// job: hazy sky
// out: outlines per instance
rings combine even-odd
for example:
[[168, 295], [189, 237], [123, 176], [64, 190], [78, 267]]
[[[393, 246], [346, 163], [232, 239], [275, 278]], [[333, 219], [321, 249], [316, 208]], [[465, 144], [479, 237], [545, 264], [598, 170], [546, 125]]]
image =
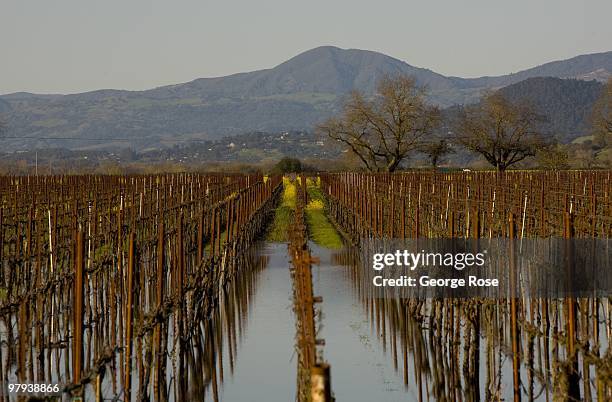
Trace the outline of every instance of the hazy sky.
[[69, 93], [104, 88], [139, 89], [189, 81], [195, 78], [217, 76], [272, 67], [301, 52], [320, 45], [331, 45], [380, 51], [416, 66], [429, 68], [442, 74], [469, 77], [510, 73], [550, 61], [587, 53], [612, 50], [612, 0], [318, 0], [173, 0], [0, 0], [0, 93], [23, 91], [46, 93]]

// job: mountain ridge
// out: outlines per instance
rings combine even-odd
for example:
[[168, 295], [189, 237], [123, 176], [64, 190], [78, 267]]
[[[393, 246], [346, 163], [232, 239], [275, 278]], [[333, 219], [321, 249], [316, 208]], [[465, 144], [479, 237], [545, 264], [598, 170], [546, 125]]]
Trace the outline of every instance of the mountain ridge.
[[551, 62], [509, 75], [477, 78], [448, 77], [425, 68], [413, 66], [403, 61], [375, 51], [321, 46], [301, 53], [272, 68], [234, 74], [222, 77], [200, 78], [181, 84], [167, 85], [140, 91], [105, 89], [73, 94], [31, 94], [20, 92], [0, 96], [0, 112], [8, 116], [9, 133], [11, 137], [37, 137], [45, 140], [32, 142], [17, 138], [12, 141], [5, 140], [11, 148], [57, 145], [57, 141], [46, 139], [56, 137], [71, 137], [84, 139], [72, 142], [71, 147], [81, 147], [98, 138], [102, 144], [105, 138], [127, 138], [133, 147], [150, 146], [162, 140], [214, 139], [228, 135], [251, 131], [307, 130], [339, 110], [344, 96], [354, 89], [373, 94], [378, 79], [384, 75], [405, 74], [414, 76], [418, 83], [428, 87], [430, 101], [443, 107], [474, 102], [478, 100], [482, 91], [507, 86], [528, 78], [543, 76], [604, 80], [612, 76], [612, 51], [577, 56], [570, 59]]
[[[4, 94], [0, 94], [0, 98], [28, 97], [30, 96], [45, 97], [68, 96], [110, 92], [142, 93], [173, 88], [204, 81], [217, 81], [227, 79], [232, 79], [253, 74], [265, 73], [287, 65], [312, 53], [330, 50], [347, 53], [357, 52], [363, 54], [371, 54], [389, 59], [418, 71], [426, 72], [441, 78], [456, 82], [464, 82], [469, 83], [469, 87], [480, 87], [481, 83], [494, 84], [503, 86], [510, 85], [510, 81], [517, 82], [529, 78], [535, 77], [554, 76], [558, 78], [576, 78], [582, 76], [578, 72], [572, 75], [562, 71], [554, 72], [549, 69], [556, 69], [569, 63], [583, 65], [590, 65], [593, 73], [600, 71], [603, 75], [598, 75], [591, 78], [602, 82], [612, 76], [612, 51], [598, 52], [579, 55], [566, 59], [555, 60], [512, 73], [497, 75], [487, 75], [467, 78], [455, 75], [444, 75], [428, 68], [415, 66], [403, 60], [375, 51], [352, 48], [344, 49], [331, 45], [324, 45], [303, 52], [270, 68], [260, 69], [221, 76], [201, 77], [182, 83], [163, 85], [140, 90], [130, 90], [114, 88], [101, 88], [87, 91], [72, 93], [41, 93], [22, 91]], [[600, 63], [604, 63], [606, 68], [596, 68]], [[545, 73], [538, 70], [548, 69]], [[594, 63], [593, 59], [599, 61]]]

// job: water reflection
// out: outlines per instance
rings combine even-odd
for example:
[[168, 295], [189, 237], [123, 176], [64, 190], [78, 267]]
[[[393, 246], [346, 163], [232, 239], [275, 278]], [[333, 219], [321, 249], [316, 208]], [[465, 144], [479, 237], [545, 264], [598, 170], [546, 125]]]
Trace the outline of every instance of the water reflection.
[[[320, 258], [320, 263], [312, 268], [314, 293], [323, 297], [321, 333], [316, 336], [325, 339], [325, 359], [333, 362], [333, 386], [337, 401], [438, 401], [513, 400], [512, 336], [510, 307], [507, 300], [479, 299], [469, 300], [447, 299], [401, 300], [374, 298], [362, 272], [357, 250], [349, 248], [334, 253], [311, 244], [312, 254]], [[292, 288], [286, 244], [267, 244], [246, 254], [229, 286], [219, 292], [218, 301], [205, 308], [197, 303], [184, 309], [186, 327], [181, 325], [178, 314], [172, 314], [159, 331], [135, 333], [131, 396], [133, 400], [292, 401], [296, 394], [295, 327], [292, 309]], [[524, 400], [544, 401], [567, 400], [570, 393], [586, 401], [611, 401], [612, 360], [608, 346], [611, 332], [608, 299], [584, 299], [576, 300], [576, 360], [569, 359], [567, 328], [569, 313], [564, 299], [522, 299], [518, 302], [520, 367], [520, 392]], [[31, 353], [36, 364], [27, 366], [30, 378], [38, 378], [40, 369], [52, 379], [60, 373], [70, 373], [67, 355], [72, 349], [71, 336], [64, 331], [62, 322], [69, 313], [59, 297], [54, 310], [60, 337], [49, 339], [47, 325], [36, 321], [30, 338], [37, 347], [30, 349], [19, 347], [17, 309], [2, 314], [1, 324], [0, 371], [5, 381], [17, 382], [19, 353]], [[109, 359], [101, 376], [100, 398], [123, 399], [123, 354], [117, 352], [117, 357]], [[100, 347], [99, 340], [112, 335], [92, 319], [84, 337], [86, 355]], [[95, 400], [96, 381], [86, 384], [85, 400]], [[182, 342], [178, 342], [179, 331], [183, 331]], [[168, 345], [159, 350], [155, 345]]]
[[[87, 374], [80, 392], [84, 400], [122, 399], [166, 401], [203, 400], [208, 393], [212, 400], [219, 401], [222, 385], [228, 374], [232, 376], [238, 356], [238, 347], [245, 332], [253, 298], [262, 272], [270, 258], [256, 246], [242, 254], [225, 274], [235, 276], [229, 279], [225, 288], [204, 284], [188, 296], [183, 306], [177, 307], [168, 302], [163, 306], [169, 313], [154, 309], [156, 300], [149, 295], [153, 287], [143, 279], [148, 265], [143, 263], [143, 270], [139, 272], [142, 298], [135, 301], [152, 314], [135, 315], [133, 350], [128, 369], [124, 349], [100, 350], [109, 338], [114, 339], [123, 335], [121, 312], [111, 318], [117, 324], [111, 325], [103, 319], [109, 316], [99, 307], [108, 290], [97, 273], [91, 275], [93, 288], [98, 290], [87, 301], [87, 323], [83, 336], [84, 370]], [[38, 320], [39, 315], [27, 316], [31, 313], [27, 307], [2, 310], [0, 320], [0, 375], [5, 390], [8, 383], [17, 383], [26, 378], [42, 383], [59, 384], [59, 393], [67, 398], [74, 387], [64, 386], [66, 378], [71, 378], [74, 337], [70, 330], [71, 306], [65, 304], [65, 294], [57, 293], [49, 307], [40, 302], [38, 313], [42, 318], [48, 310], [53, 311], [51, 323]], [[19, 396], [1, 391], [1, 401], [17, 400]], [[132, 384], [129, 393], [122, 385], [126, 383]], [[100, 361], [92, 361], [91, 356], [103, 356]], [[18, 362], [26, 360], [32, 364], [24, 365]], [[102, 367], [100, 371], [91, 371], [95, 367]], [[32, 323], [30, 332], [25, 324]], [[110, 332], [107, 328], [116, 328], [116, 332]], [[30, 335], [21, 338], [18, 333]]]
[[[235, 279], [230, 281], [229, 286], [222, 290], [219, 300], [218, 308], [214, 309], [209, 320], [201, 320], [195, 332], [190, 336], [184, 356], [188, 368], [188, 375], [184, 378], [180, 388], [188, 390], [187, 400], [199, 400], [209, 393], [214, 401], [219, 401], [222, 384], [227, 374], [233, 376], [238, 354], [238, 346], [241, 342], [248, 323], [249, 313], [252, 307], [252, 300], [256, 291], [261, 272], [266, 266], [268, 262], [268, 256], [262, 253], [257, 248], [248, 252], [244, 261], [244, 266]], [[185, 400], [180, 397], [176, 400]], [[229, 368], [229, 373], [224, 372]]]
[[385, 353], [389, 355], [395, 370], [400, 373], [406, 388], [411, 390], [415, 400], [459, 401], [498, 400], [513, 400], [514, 375], [518, 375], [519, 393], [526, 399], [532, 401], [571, 400], [610, 400], [612, 384], [610, 376], [612, 361], [608, 347], [610, 334], [609, 299], [576, 299], [576, 328], [577, 346], [574, 360], [568, 347], [568, 322], [571, 318], [566, 299], [552, 299], [524, 298], [518, 300], [518, 350], [520, 369], [513, 373], [512, 354], [511, 313], [509, 300], [503, 299], [407, 299], [379, 298], [371, 293], [370, 276], [363, 272], [357, 249], [348, 248], [330, 256], [333, 263], [344, 267], [345, 280], [349, 282], [355, 298], [361, 305]]
[[[286, 244], [278, 243], [270, 243], [263, 245], [257, 252], [265, 269], [258, 270], [245, 291], [240, 292], [240, 296], [235, 298], [234, 311], [239, 310], [240, 320], [236, 317], [234, 326], [223, 319], [215, 323], [211, 322], [210, 326], [223, 334], [220, 338], [225, 339], [225, 348], [215, 348], [217, 375], [217, 394], [220, 401], [292, 401], [295, 397], [296, 368], [294, 350], [295, 325], [292, 311], [291, 280]], [[205, 400], [215, 400], [214, 384], [210, 384], [203, 394]], [[248, 286], [237, 282], [236, 288]], [[233, 348], [228, 346], [233, 342]], [[223, 375], [222, 384], [220, 380]]]

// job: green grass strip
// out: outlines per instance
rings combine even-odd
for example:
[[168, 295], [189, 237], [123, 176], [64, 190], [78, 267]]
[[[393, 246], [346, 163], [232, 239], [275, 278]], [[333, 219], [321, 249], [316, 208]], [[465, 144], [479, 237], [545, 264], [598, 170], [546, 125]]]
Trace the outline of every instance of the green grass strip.
[[267, 240], [273, 242], [283, 242], [288, 241], [288, 229], [293, 219], [296, 202], [296, 189], [295, 184], [290, 182], [289, 178], [283, 178], [283, 192], [281, 202], [275, 211], [274, 219], [267, 235]]
[[308, 197], [309, 201], [306, 207], [306, 217], [310, 238], [319, 246], [331, 249], [341, 249], [344, 245], [341, 237], [327, 217], [325, 213], [325, 197], [320, 188], [320, 180], [314, 181], [309, 179], [307, 182]]

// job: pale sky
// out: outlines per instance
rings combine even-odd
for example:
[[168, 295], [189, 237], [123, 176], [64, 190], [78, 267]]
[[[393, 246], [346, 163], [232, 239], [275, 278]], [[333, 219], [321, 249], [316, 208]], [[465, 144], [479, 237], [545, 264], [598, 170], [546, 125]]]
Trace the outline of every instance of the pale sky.
[[443, 74], [467, 77], [507, 74], [547, 62], [583, 54], [612, 50], [612, 0], [298, 0], [30, 0], [0, 0], [0, 94], [22, 91], [41, 93], [70, 93], [107, 88], [139, 90], [196, 79], [272, 67], [306, 50], [323, 45], [373, 50], [395, 57], [415, 66], [428, 68]]

